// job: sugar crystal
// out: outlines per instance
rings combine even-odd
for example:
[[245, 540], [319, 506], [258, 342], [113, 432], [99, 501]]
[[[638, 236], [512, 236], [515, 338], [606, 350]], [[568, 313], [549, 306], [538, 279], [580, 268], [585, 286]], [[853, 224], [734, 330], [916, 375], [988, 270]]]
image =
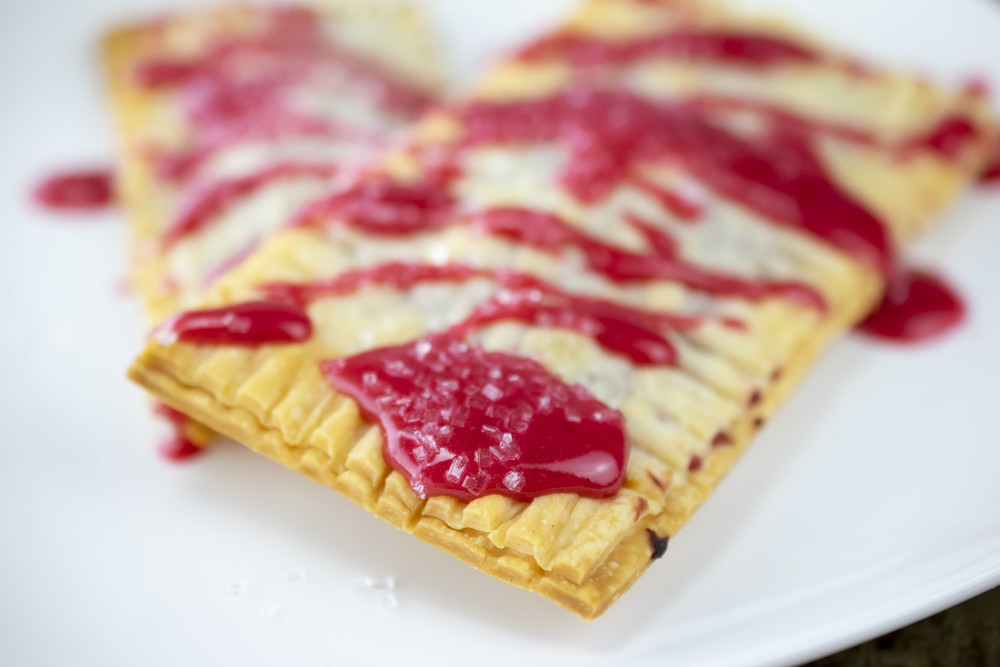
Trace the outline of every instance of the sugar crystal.
[[478, 448], [475, 452], [474, 459], [477, 466], [483, 467], [490, 464], [492, 458], [490, 448]]
[[423, 360], [431, 350], [432, 347], [430, 342], [426, 340], [422, 340], [417, 342], [414, 348], [415, 354], [418, 360]]
[[168, 324], [167, 325], [159, 327], [155, 330], [154, 337], [157, 343], [163, 346], [168, 346], [174, 344], [178, 339], [178, 335]]
[[464, 473], [469, 460], [467, 456], [463, 454], [460, 454], [453, 459], [445, 476], [451, 483], [458, 483]]
[[355, 578], [354, 585], [354, 590], [359, 593], [378, 599], [382, 604], [388, 608], [394, 608], [398, 606], [398, 601], [395, 593], [396, 583], [395, 578], [391, 575], [383, 577], [376, 577], [361, 575]]
[[510, 471], [505, 476], [502, 483], [509, 489], [516, 492], [520, 490], [524, 485], [524, 475], [518, 471]]
[[503, 397], [503, 390], [491, 383], [484, 386], [481, 391], [484, 396], [489, 400], [494, 402]]

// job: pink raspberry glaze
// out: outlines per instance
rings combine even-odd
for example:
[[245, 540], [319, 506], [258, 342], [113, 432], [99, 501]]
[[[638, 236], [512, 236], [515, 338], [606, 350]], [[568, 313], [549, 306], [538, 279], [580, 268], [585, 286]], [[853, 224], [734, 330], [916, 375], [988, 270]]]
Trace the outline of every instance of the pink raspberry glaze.
[[887, 274], [894, 267], [892, 242], [881, 222], [832, 179], [808, 142], [797, 136], [741, 137], [687, 107], [648, 100], [628, 91], [581, 89], [563, 91], [547, 98], [509, 103], [476, 102], [465, 106], [458, 115], [465, 128], [464, 141], [469, 145], [518, 145], [558, 141], [568, 147], [570, 154], [559, 183], [586, 204], [599, 201], [632, 175], [633, 165], [644, 162], [674, 161], [717, 195], [739, 202], [776, 225], [796, 228], [858, 258]]
[[916, 342], [939, 337], [959, 325], [965, 318], [965, 306], [960, 296], [939, 277], [924, 271], [908, 269], [899, 271], [890, 277], [883, 302], [856, 327], [866, 335], [903, 343]]
[[157, 402], [154, 407], [154, 412], [163, 418], [170, 425], [171, 435], [160, 443], [158, 450], [160, 454], [164, 459], [174, 462], [178, 462], [186, 460], [201, 454], [203, 450], [190, 439], [185, 432], [191, 420], [187, 415], [164, 404]]
[[181, 313], [168, 320], [154, 332], [157, 338], [169, 342], [173, 339], [184, 342], [205, 345], [227, 345], [254, 346], [277, 343], [295, 343], [307, 340], [312, 336], [312, 322], [302, 307], [293, 303], [270, 301], [252, 301], [233, 304], [214, 309], [194, 310]]
[[605, 406], [579, 385], [570, 387], [533, 360], [497, 352], [488, 352], [446, 335], [436, 335], [403, 345], [374, 349], [354, 356], [322, 362], [321, 369], [332, 386], [356, 399], [366, 415], [381, 423], [385, 438], [383, 451], [391, 466], [405, 476], [418, 496], [448, 495], [466, 501], [495, 492], [521, 501], [552, 493], [567, 492], [595, 498], [614, 496], [623, 482], [628, 449], [622, 414]]
[[68, 211], [86, 211], [104, 209], [114, 204], [113, 174], [106, 170], [95, 169], [86, 171], [57, 173], [45, 179], [35, 188], [33, 195], [36, 202], [49, 209]]
[[804, 45], [763, 33], [710, 30], [675, 30], [626, 41], [612, 41], [592, 36], [564, 32], [538, 40], [520, 52], [519, 57], [524, 60], [535, 60], [554, 57], [564, 59], [577, 66], [623, 66], [651, 58], [665, 58], [732, 65], [764, 69], [776, 66], [817, 63], [822, 55]]
[[372, 178], [309, 204], [296, 216], [295, 225], [313, 225], [346, 223], [354, 228], [376, 235], [404, 236], [437, 229], [450, 222], [455, 203], [451, 196], [441, 184], [434, 182], [424, 182], [405, 184], [388, 179]]

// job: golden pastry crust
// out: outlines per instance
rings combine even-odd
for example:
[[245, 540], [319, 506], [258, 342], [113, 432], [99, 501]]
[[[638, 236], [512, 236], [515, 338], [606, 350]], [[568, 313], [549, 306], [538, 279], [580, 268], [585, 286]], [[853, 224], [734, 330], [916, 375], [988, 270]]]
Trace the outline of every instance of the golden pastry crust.
[[[335, 276], [347, 269], [392, 259], [431, 263], [457, 258], [476, 266], [524, 272], [573, 290], [649, 309], [698, 314], [707, 321], [694, 330], [670, 334], [680, 353], [676, 368], [638, 367], [568, 330], [501, 323], [474, 335], [483, 347], [530, 356], [568, 383], [579, 383], [624, 415], [631, 448], [622, 490], [605, 501], [557, 493], [521, 503], [495, 494], [466, 502], [443, 496], [417, 499], [406, 480], [383, 460], [381, 429], [362, 417], [356, 402], [330, 387], [317, 362], [413, 339], [453, 323], [481, 301], [485, 284], [474, 282], [401, 292], [375, 287], [350, 295], [319, 299], [307, 307], [315, 335], [303, 344], [250, 348], [149, 342], [129, 375], [172, 406], [322, 484], [334, 488], [378, 516], [501, 580], [541, 593], [588, 619], [603, 613], [642, 574], [666, 538], [674, 535], [715, 487], [823, 349], [873, 307], [885, 285], [881, 275], [852, 256], [796, 230], [766, 223], [758, 214], [713, 194], [706, 216], [694, 225], [673, 219], [638, 189], [623, 185], [604, 201], [585, 205], [560, 189], [546, 186], [559, 163], [543, 150], [487, 146], [469, 150], [456, 191], [462, 200], [482, 207], [516, 205], [558, 214], [576, 228], [631, 249], [643, 243], [626, 225], [608, 225], [628, 211], [647, 214], [674, 234], [682, 257], [705, 266], [723, 266], [748, 279], [796, 280], [818, 290], [827, 301], [827, 313], [777, 297], [754, 301], [715, 296], [666, 280], [622, 286], [597, 277], [570, 253], [551, 255], [457, 225], [427, 232], [412, 239], [373, 239], [353, 229], [301, 229], [280, 234], [211, 288], [199, 306], [208, 307], [260, 298], [260, 285], [276, 282], [306, 282]], [[859, 77], [842, 67], [798, 66], [763, 72], [649, 58], [614, 74], [632, 90], [671, 99], [729, 90], [787, 108], [803, 102], [828, 122], [860, 121], [888, 143], [916, 133], [957, 108], [981, 125], [983, 140], [948, 160], [927, 150], [901, 161], [880, 148], [825, 136], [818, 140], [818, 153], [836, 183], [880, 217], [897, 242], [907, 239], [932, 220], [973, 176], [983, 158], [990, 120], [980, 99], [939, 91], [899, 75], [881, 72]], [[737, 17], [712, 4], [591, 1], [573, 18], [566, 30], [595, 32], [621, 40], [655, 28], [712, 25], [803, 37], [778, 24]], [[572, 85], [574, 75], [566, 61], [545, 58], [501, 64], [479, 87], [478, 100], [533, 100]], [[412, 148], [449, 144], [464, 131], [448, 108], [422, 121], [405, 147], [384, 157], [384, 171], [398, 178], [418, 177], [423, 169]], [[691, 184], [675, 170], [648, 165], [645, 175], [663, 185]], [[739, 332], [715, 323], [730, 316], [744, 322]]]

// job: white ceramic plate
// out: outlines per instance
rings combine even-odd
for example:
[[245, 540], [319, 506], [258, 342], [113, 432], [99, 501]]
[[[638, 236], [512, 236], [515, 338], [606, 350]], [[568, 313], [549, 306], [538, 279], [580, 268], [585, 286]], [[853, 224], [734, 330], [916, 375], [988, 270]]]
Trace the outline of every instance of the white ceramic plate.
[[[667, 556], [600, 620], [588, 624], [534, 595], [504, 586], [365, 514], [337, 495], [236, 446], [222, 446], [189, 465], [167, 465], [154, 454], [158, 435], [141, 393], [122, 377], [143, 333], [136, 303], [115, 293], [126, 272], [121, 215], [61, 219], [33, 209], [26, 196], [35, 178], [54, 168], [111, 160], [111, 137], [93, 55], [93, 39], [114, 17], [142, 13], [143, 0], [92, 2], [36, 0], [0, 3], [0, 412], [3, 446], [0, 482], [0, 663], [16, 665], [271, 665], [299, 667], [322, 665], [520, 664], [745, 665], [791, 663], [836, 650], [940, 610], [1000, 582], [1000, 432], [997, 425], [1000, 369], [1000, 193], [970, 195], [911, 254], [948, 272], [968, 298], [973, 315], [960, 333], [933, 345], [901, 350], [850, 337], [831, 351], [690, 525], [672, 542]], [[871, 56], [916, 66], [945, 81], [980, 72], [1000, 84], [1000, 5], [988, 0], [856, 0], [825, 3], [777, 3]], [[439, 0], [431, 9], [456, 71], [466, 79], [496, 52], [558, 16], [572, 2]], [[359, 578], [395, 577], [395, 608], [377, 589], [356, 589]]]

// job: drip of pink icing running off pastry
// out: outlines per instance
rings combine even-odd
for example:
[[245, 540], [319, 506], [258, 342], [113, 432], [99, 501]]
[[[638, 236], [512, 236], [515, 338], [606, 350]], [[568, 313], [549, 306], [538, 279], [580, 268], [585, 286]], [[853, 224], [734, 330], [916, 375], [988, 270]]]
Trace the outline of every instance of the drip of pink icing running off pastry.
[[114, 202], [113, 174], [108, 170], [95, 169], [83, 171], [58, 173], [46, 178], [37, 185], [33, 193], [36, 202], [48, 209], [63, 211], [87, 211], [98, 210], [110, 207]]
[[992, 163], [987, 164], [986, 168], [983, 169], [980, 175], [980, 182], [991, 185], [1000, 183], [1000, 155], [998, 155]]
[[858, 329], [867, 335], [900, 343], [911, 343], [939, 337], [955, 328], [965, 319], [965, 307], [959, 295], [939, 277], [927, 272], [909, 269], [900, 271], [891, 276], [883, 299], [879, 306], [858, 325]]
[[165, 419], [171, 428], [173, 434], [160, 444], [159, 453], [164, 459], [175, 462], [184, 461], [200, 454], [203, 450], [188, 437], [185, 432], [191, 422], [190, 417], [162, 403], [155, 403], [154, 412]]
[[437, 335], [395, 347], [379, 348], [344, 359], [323, 362], [321, 369], [333, 386], [356, 399], [364, 412], [383, 426], [385, 458], [407, 479], [419, 497], [446, 495], [467, 501], [496, 492], [522, 501], [552, 493], [564, 492], [599, 498], [615, 495], [624, 478], [628, 448], [622, 414], [602, 404], [581, 387], [567, 385], [533, 360], [497, 352], [486, 352], [449, 335]]
[[1000, 137], [994, 143], [986, 161], [986, 164], [980, 172], [980, 182], [992, 186], [1000, 183]]

